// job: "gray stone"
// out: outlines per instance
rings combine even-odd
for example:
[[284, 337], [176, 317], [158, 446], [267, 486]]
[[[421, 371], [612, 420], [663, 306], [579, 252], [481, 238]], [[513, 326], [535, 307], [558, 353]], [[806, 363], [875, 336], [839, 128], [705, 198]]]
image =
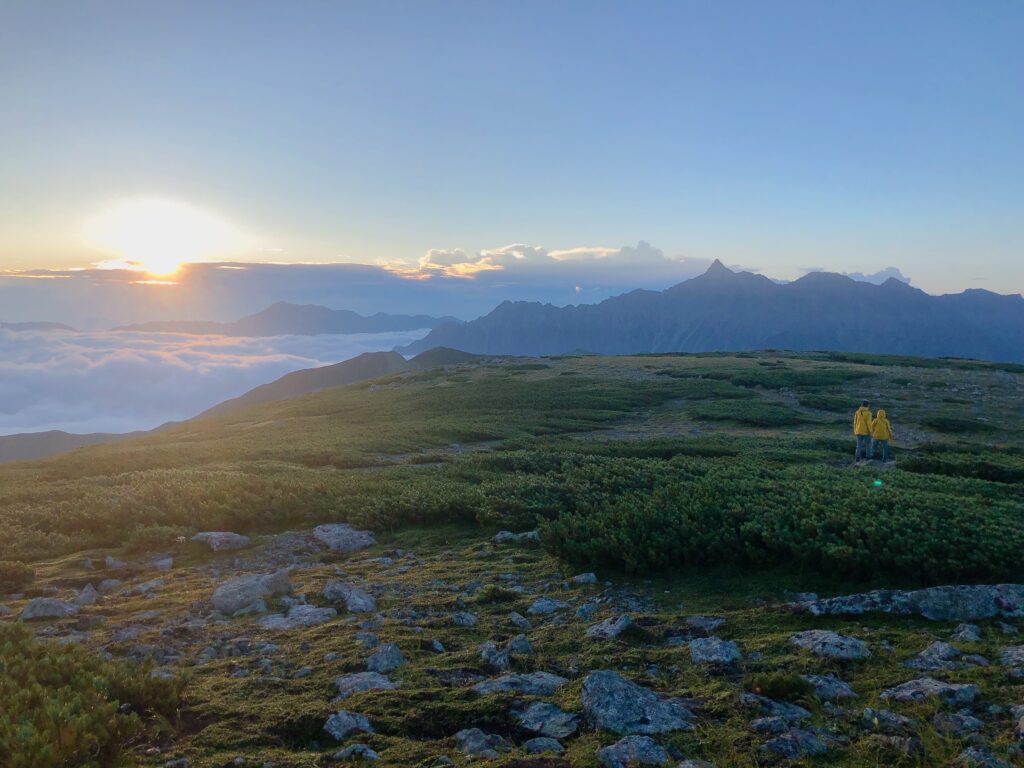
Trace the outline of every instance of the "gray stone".
[[631, 768], [635, 766], [667, 766], [671, 762], [668, 752], [648, 736], [634, 736], [627, 736], [614, 744], [599, 749], [596, 754], [600, 764], [606, 768]]
[[1024, 645], [1019, 645], [1005, 648], [1000, 651], [1000, 662], [1003, 666], [1012, 667], [1024, 666]]
[[575, 575], [570, 580], [573, 584], [582, 585], [590, 585], [597, 584], [598, 580], [595, 574], [590, 572]]
[[828, 675], [806, 675], [802, 677], [815, 687], [815, 695], [820, 701], [837, 702], [848, 699], [855, 698], [856, 694], [846, 682], [834, 676]]
[[542, 696], [551, 696], [566, 683], [568, 679], [546, 672], [522, 673], [514, 673], [478, 683], [471, 689], [475, 694], [484, 695], [494, 693], [517, 693], [525, 695]]
[[536, 737], [526, 741], [523, 746], [528, 754], [540, 754], [547, 753], [560, 754], [565, 751], [561, 744], [553, 738], [547, 737]]
[[867, 658], [871, 655], [870, 651], [863, 641], [841, 635], [835, 632], [827, 630], [808, 630], [791, 636], [790, 643], [808, 651], [815, 655], [827, 658], [849, 660], [855, 660]]
[[951, 639], [958, 642], [979, 642], [981, 638], [980, 635], [980, 629], [977, 625], [966, 623], [961, 623], [955, 629], [951, 636]]
[[799, 728], [794, 728], [779, 735], [762, 745], [761, 750], [773, 753], [787, 759], [796, 759], [807, 756], [819, 755], [825, 753], [828, 747], [827, 743], [819, 734], [812, 731]]
[[529, 631], [532, 629], [532, 625], [528, 619], [517, 612], [512, 611], [508, 616], [509, 622], [522, 631]]
[[64, 618], [77, 615], [79, 608], [75, 605], [55, 598], [45, 597], [38, 597], [29, 601], [21, 610], [20, 618], [25, 621]]
[[404, 665], [406, 661], [398, 646], [393, 643], [385, 643], [379, 647], [377, 651], [370, 656], [367, 662], [367, 669], [371, 672], [386, 674], [395, 670]]
[[479, 650], [481, 659], [494, 670], [503, 672], [508, 670], [511, 663], [509, 653], [507, 649], [499, 649], [495, 643], [491, 641], [487, 641], [479, 646]]
[[98, 591], [102, 594], [108, 594], [117, 590], [124, 584], [123, 580], [112, 578], [100, 580], [98, 587]]
[[1024, 616], [1024, 584], [1002, 584], [998, 585], [968, 585], [942, 586], [910, 591], [882, 590], [822, 600], [813, 600], [795, 603], [793, 607], [818, 615], [858, 615], [871, 612], [877, 612], [904, 615], [919, 615], [929, 620], [946, 621], [967, 621], [996, 618], [1014, 618]]
[[790, 723], [798, 723], [812, 716], [809, 711], [797, 705], [750, 693], [745, 693], [740, 695], [740, 701], [743, 706], [753, 709], [765, 716], [774, 717], [779, 717]]
[[371, 532], [363, 530], [358, 530], [347, 524], [324, 524], [316, 527], [313, 532], [314, 538], [323, 545], [332, 551], [347, 554], [353, 553], [371, 546], [376, 543]]
[[861, 724], [866, 730], [875, 731], [887, 734], [897, 734], [909, 731], [916, 727], [915, 722], [909, 718], [885, 709], [866, 708], [861, 715]]
[[565, 738], [573, 734], [577, 730], [579, 718], [575, 713], [567, 713], [552, 703], [539, 701], [534, 701], [524, 709], [513, 713], [520, 727], [529, 732], [553, 738]]
[[376, 610], [376, 601], [370, 593], [360, 588], [341, 581], [331, 581], [321, 590], [321, 595], [331, 603], [344, 603], [348, 611], [352, 613], [361, 613], [372, 612]]
[[161, 572], [169, 572], [173, 567], [173, 557], [167, 556], [166, 557], [158, 558], [152, 561], [151, 564], [154, 569]]
[[127, 563], [112, 556], [108, 555], [104, 559], [105, 568], [110, 569], [121, 569], [127, 567]]
[[628, 615], [624, 614], [619, 616], [610, 617], [601, 622], [588, 627], [585, 631], [585, 637], [592, 639], [605, 640], [615, 639], [634, 625], [631, 619]]
[[756, 732], [762, 735], [777, 735], [789, 729], [789, 724], [784, 718], [775, 716], [757, 718], [750, 723], [751, 728]]
[[458, 612], [451, 614], [452, 623], [457, 626], [464, 627], [472, 627], [476, 625], [477, 619], [475, 615], [469, 612]]
[[538, 543], [540, 539], [539, 534], [539, 530], [535, 530], [519, 533], [515, 533], [505, 530], [497, 533], [493, 538], [493, 542], [498, 545], [525, 543]]
[[933, 698], [937, 698], [947, 705], [956, 706], [970, 704], [980, 693], [979, 686], [972, 684], [964, 684], [948, 683], [929, 678], [922, 678], [907, 682], [881, 692], [881, 698], [901, 702], [918, 702]]
[[725, 623], [725, 619], [719, 617], [700, 615], [695, 616], [688, 616], [684, 620], [690, 629], [703, 636], [707, 636], [712, 635], [717, 628]]
[[726, 641], [716, 637], [694, 639], [689, 644], [692, 661], [696, 664], [727, 665], [733, 664], [743, 658], [738, 646], [734, 641]]
[[500, 753], [509, 751], [512, 745], [502, 737], [494, 734], [488, 734], [477, 728], [463, 729], [456, 733], [454, 738], [458, 747], [463, 753], [476, 757], [495, 759], [499, 757]]
[[75, 604], [79, 606], [83, 606], [92, 605], [96, 603], [99, 597], [98, 593], [91, 583], [89, 583], [79, 591], [74, 600]]
[[264, 613], [268, 610], [265, 600], [261, 599], [256, 600], [245, 607], [236, 611], [232, 615], [232, 617], [240, 617], [253, 614]]
[[212, 551], [233, 550], [241, 549], [247, 547], [250, 543], [250, 537], [231, 532], [211, 531], [198, 533], [192, 537], [191, 541], [205, 545]]
[[955, 661], [960, 655], [959, 651], [948, 643], [941, 641], [934, 641], [914, 658], [903, 663], [906, 668], [929, 671], [947, 669], [957, 669], [963, 665]]
[[566, 609], [570, 606], [567, 603], [547, 597], [541, 597], [534, 601], [527, 610], [527, 613], [531, 615], [548, 615], [557, 611]]
[[615, 672], [608, 670], [590, 672], [584, 681], [581, 696], [581, 701], [584, 717], [592, 727], [611, 731], [620, 734], [655, 734], [691, 728], [692, 713], [679, 701], [665, 698], [646, 688], [625, 679]]
[[1013, 768], [1010, 764], [997, 758], [989, 749], [981, 747], [972, 746], [962, 752], [957, 758], [953, 768]]
[[163, 578], [159, 578], [148, 581], [132, 586], [125, 590], [125, 593], [131, 595], [140, 595], [147, 596], [152, 592], [165, 586], [166, 582]]
[[376, 672], [361, 672], [347, 674], [339, 676], [335, 679], [335, 686], [338, 692], [338, 699], [343, 700], [355, 694], [372, 690], [392, 690], [399, 687], [386, 676]]
[[525, 634], [519, 634], [510, 639], [506, 646], [508, 653], [520, 656], [533, 656], [534, 652], [529, 640]]
[[284, 630], [300, 628], [322, 624], [336, 617], [338, 613], [332, 608], [325, 608], [309, 605], [302, 604], [293, 606], [284, 614], [277, 614], [269, 615], [259, 620], [258, 624], [261, 628], [275, 630]]
[[336, 740], [341, 741], [349, 734], [354, 732], [373, 733], [373, 729], [367, 719], [362, 715], [342, 710], [328, 717], [323, 729]]
[[585, 620], [589, 620], [597, 611], [599, 607], [597, 603], [591, 601], [582, 604], [577, 609], [574, 617]]
[[381, 758], [379, 754], [367, 745], [362, 743], [358, 743], [349, 746], [335, 753], [331, 756], [331, 760], [338, 761], [366, 760], [375, 761]]
[[948, 713], [940, 712], [935, 714], [932, 720], [933, 726], [940, 734], [960, 737], [978, 731], [984, 726], [984, 722], [967, 712]]
[[886, 752], [893, 752], [908, 757], [916, 757], [924, 754], [924, 746], [919, 738], [911, 736], [890, 735], [879, 733], [873, 733], [866, 736], [866, 742], [876, 749]]
[[211, 602], [214, 608], [224, 614], [230, 615], [248, 606], [257, 600], [291, 593], [291, 586], [287, 570], [281, 570], [271, 574], [250, 574], [234, 578], [224, 582], [216, 588], [211, 598]]

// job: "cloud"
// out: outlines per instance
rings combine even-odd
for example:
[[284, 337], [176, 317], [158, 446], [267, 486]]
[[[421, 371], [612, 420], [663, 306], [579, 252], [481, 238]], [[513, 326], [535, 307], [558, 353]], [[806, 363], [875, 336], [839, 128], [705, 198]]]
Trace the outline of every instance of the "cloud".
[[119, 432], [153, 428], [165, 422], [189, 418], [211, 406], [292, 371], [341, 361], [367, 351], [385, 350], [421, 338], [423, 331], [381, 334], [290, 336], [245, 339], [181, 334], [38, 332], [0, 330], [0, 434], [57, 429], [73, 432]]

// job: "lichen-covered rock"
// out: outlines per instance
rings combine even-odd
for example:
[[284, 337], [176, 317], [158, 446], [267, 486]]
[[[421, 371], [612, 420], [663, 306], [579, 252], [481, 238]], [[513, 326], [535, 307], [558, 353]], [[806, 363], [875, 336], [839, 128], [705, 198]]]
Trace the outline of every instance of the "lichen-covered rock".
[[287, 570], [281, 570], [271, 574], [250, 574], [234, 578], [224, 582], [215, 589], [211, 598], [211, 602], [214, 608], [222, 613], [229, 615], [245, 608], [258, 600], [291, 593], [291, 585]]
[[651, 690], [625, 679], [615, 672], [608, 670], [590, 672], [584, 681], [581, 696], [581, 701], [584, 717], [592, 727], [622, 734], [655, 734], [692, 728], [693, 715], [681, 702], [663, 697]]
[[508, 619], [514, 626], [523, 631], [530, 631], [532, 628], [532, 624], [528, 619], [517, 612], [514, 611], [509, 613]]
[[556, 739], [548, 737], [535, 737], [524, 742], [523, 746], [528, 754], [542, 754], [546, 753], [559, 754], [565, 751], [562, 746]]
[[877, 612], [904, 615], [919, 615], [929, 620], [944, 621], [969, 621], [1001, 617], [1010, 618], [1024, 616], [1024, 584], [1000, 584], [996, 585], [967, 585], [941, 586], [909, 591], [893, 590], [881, 590], [821, 600], [811, 600], [795, 603], [793, 607], [817, 615], [858, 615], [871, 612]]
[[336, 740], [341, 741], [350, 733], [357, 732], [372, 733], [373, 729], [367, 719], [362, 715], [342, 710], [328, 717], [323, 729]]
[[467, 612], [458, 612], [451, 614], [452, 623], [456, 626], [465, 627], [472, 627], [476, 625], [477, 619], [474, 614]]
[[573, 584], [582, 585], [590, 585], [597, 584], [598, 580], [595, 573], [590, 572], [575, 575], [570, 580]]
[[498, 545], [525, 543], [538, 543], [540, 540], [539, 530], [534, 530], [518, 533], [504, 530], [497, 533], [493, 538], [493, 542]]
[[930, 678], [921, 678], [907, 682], [881, 692], [881, 698], [901, 702], [918, 702], [933, 698], [937, 698], [944, 703], [951, 706], [959, 706], [969, 704], [980, 694], [979, 686], [972, 684], [964, 684], [948, 683]]
[[385, 674], [397, 669], [406, 663], [406, 661], [401, 651], [397, 645], [393, 643], [385, 643], [378, 648], [369, 658], [367, 662], [367, 669], [371, 672], [375, 672]]
[[912, 736], [891, 735], [880, 733], [872, 733], [865, 738], [865, 742], [878, 751], [894, 753], [904, 757], [918, 757], [923, 755], [925, 751], [923, 744], [919, 738]]
[[38, 597], [29, 601], [21, 610], [20, 617], [23, 621], [27, 621], [60, 618], [64, 618], [77, 615], [79, 610], [78, 606], [55, 598], [43, 597]]
[[334, 603], [344, 603], [348, 611], [352, 613], [361, 613], [372, 612], [376, 610], [376, 601], [370, 593], [356, 586], [340, 581], [331, 581], [322, 589], [321, 594], [328, 601]]
[[100, 596], [91, 583], [88, 583], [79, 591], [74, 600], [75, 604], [79, 606], [86, 606], [95, 604]]
[[624, 614], [619, 616], [611, 617], [589, 627], [585, 631], [585, 636], [590, 639], [609, 640], [619, 637], [622, 633], [630, 629], [634, 625], [631, 619], [628, 615]]
[[960, 753], [953, 765], [956, 768], [1012, 768], [1010, 764], [998, 758], [987, 748], [972, 746]]
[[955, 629], [951, 636], [951, 640], [958, 642], [979, 642], [981, 638], [980, 633], [980, 629], [976, 624], [960, 623]]
[[794, 760], [803, 757], [823, 754], [827, 751], [828, 746], [824, 738], [816, 732], [799, 728], [794, 728], [779, 735], [762, 745], [761, 750], [775, 754], [786, 759]]
[[957, 669], [963, 665], [957, 661], [961, 653], [950, 644], [942, 641], [933, 642], [916, 656], [904, 662], [905, 667], [913, 669], [929, 671], [948, 669]]
[[325, 608], [303, 604], [291, 606], [286, 613], [266, 616], [259, 620], [258, 624], [261, 628], [273, 630], [287, 630], [313, 626], [325, 623], [336, 617], [338, 613], [332, 608]]
[[837, 702], [857, 697], [855, 693], [848, 683], [834, 676], [828, 675], [803, 675], [804, 679], [813, 685], [815, 689], [815, 695], [820, 701]]
[[790, 639], [791, 644], [809, 651], [815, 655], [827, 658], [846, 660], [857, 660], [869, 657], [871, 653], [864, 641], [841, 635], [831, 630], [809, 630], [792, 635]]
[[941, 734], [952, 736], [961, 737], [979, 730], [984, 726], [983, 722], [968, 711], [952, 713], [939, 712], [935, 714], [932, 720], [933, 727]]
[[886, 734], [898, 734], [910, 731], [916, 728], [916, 723], [909, 718], [885, 709], [865, 708], [861, 716], [861, 726], [869, 731], [875, 731]]
[[565, 609], [569, 607], [568, 603], [547, 597], [541, 597], [534, 601], [527, 609], [527, 613], [531, 615], [548, 615], [557, 611]]
[[375, 761], [381, 758], [379, 754], [367, 745], [362, 743], [358, 743], [349, 746], [335, 753], [331, 757], [332, 760], [340, 762], [358, 760], [364, 760]]
[[741, 704], [765, 716], [779, 717], [790, 723], [798, 723], [811, 717], [811, 713], [806, 709], [797, 705], [750, 693], [745, 693], [740, 696]]
[[250, 544], [250, 540], [248, 536], [243, 535], [232, 532], [216, 531], [199, 532], [193, 536], [191, 541], [207, 546], [211, 551], [234, 550], [241, 549], [246, 547]]
[[509, 751], [512, 745], [499, 735], [488, 734], [477, 728], [463, 729], [454, 735], [455, 740], [460, 750], [468, 755], [492, 759], [498, 758], [500, 753]]
[[546, 672], [535, 672], [526, 674], [516, 673], [509, 674], [493, 679], [483, 681], [473, 686], [472, 691], [480, 696], [493, 693], [517, 693], [525, 695], [542, 696], [551, 696], [566, 683], [568, 679]]
[[725, 619], [720, 617], [701, 615], [687, 616], [684, 620], [686, 624], [692, 632], [701, 636], [711, 636], [717, 628], [725, 623]]
[[1021, 645], [1004, 648], [1000, 653], [1000, 662], [1003, 666], [1012, 667], [1017, 667], [1024, 666], [1024, 645]]
[[375, 672], [361, 672], [338, 676], [335, 680], [335, 686], [338, 692], [338, 699], [343, 700], [357, 693], [372, 690], [392, 690], [399, 687], [385, 675]]
[[738, 646], [734, 641], [726, 641], [716, 637], [698, 638], [690, 641], [689, 646], [692, 661], [696, 664], [729, 665], [736, 663], [743, 657]]
[[565, 712], [550, 702], [536, 701], [529, 704], [525, 709], [514, 711], [513, 715], [520, 727], [531, 733], [554, 738], [565, 738], [573, 734], [577, 730], [579, 719], [578, 714]]
[[332, 551], [347, 554], [353, 553], [374, 545], [376, 542], [371, 532], [363, 530], [358, 530], [347, 524], [324, 524], [316, 527], [313, 532], [314, 538], [323, 545]]
[[636, 766], [664, 766], [669, 765], [671, 761], [667, 752], [650, 737], [633, 735], [624, 738], [614, 744], [599, 749], [596, 754], [600, 764], [606, 768], [632, 768]]
[[481, 660], [494, 670], [501, 672], [507, 671], [510, 667], [511, 663], [510, 655], [507, 649], [501, 649], [492, 641], [487, 641], [479, 646]]

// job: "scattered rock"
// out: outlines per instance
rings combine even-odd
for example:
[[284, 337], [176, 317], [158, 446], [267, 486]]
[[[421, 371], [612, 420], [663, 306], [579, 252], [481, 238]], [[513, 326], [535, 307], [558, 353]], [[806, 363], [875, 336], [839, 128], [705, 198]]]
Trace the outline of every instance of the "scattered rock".
[[716, 637], [694, 639], [689, 644], [692, 661], [696, 664], [727, 665], [733, 664], [743, 658], [738, 646], [734, 641], [726, 641]]
[[373, 596], [364, 590], [341, 581], [331, 581], [321, 590], [321, 595], [331, 603], [344, 603], [348, 611], [352, 613], [361, 613], [374, 612], [376, 608], [376, 602]]
[[1004, 648], [1000, 653], [1000, 662], [1003, 666], [1012, 667], [1024, 666], [1024, 645], [1020, 645]]
[[551, 696], [568, 681], [564, 678], [547, 672], [535, 672], [526, 674], [514, 673], [478, 683], [471, 689], [475, 694], [484, 695], [494, 693], [517, 693], [525, 695], [542, 696]]
[[524, 631], [529, 631], [532, 629], [532, 625], [528, 619], [517, 612], [512, 611], [508, 616], [509, 621], [520, 630]]
[[861, 716], [861, 725], [868, 730], [878, 731], [887, 734], [897, 734], [909, 731], [916, 727], [915, 722], [909, 718], [885, 709], [865, 708]]
[[812, 715], [809, 711], [797, 705], [750, 693], [745, 693], [740, 695], [740, 701], [743, 706], [753, 709], [766, 716], [781, 718], [792, 724], [801, 722]]
[[775, 716], [773, 717], [764, 717], [755, 719], [750, 724], [751, 728], [756, 732], [763, 735], [777, 735], [789, 729], [789, 724], [785, 719]]
[[38, 597], [29, 601], [21, 610], [20, 618], [25, 621], [59, 618], [64, 618], [77, 615], [79, 608], [75, 605], [55, 598], [43, 597]]
[[509, 652], [503, 649], [499, 649], [497, 645], [491, 641], [487, 641], [479, 646], [480, 657], [488, 666], [497, 671], [503, 672], [508, 670], [511, 664]]
[[576, 618], [588, 620], [597, 612], [599, 605], [591, 600], [579, 606], [575, 613]]
[[966, 621], [1024, 616], [1024, 584], [1001, 584], [997, 585], [968, 585], [942, 586], [910, 591], [892, 590], [881, 590], [822, 600], [813, 600], [794, 603], [793, 607], [817, 615], [858, 615], [870, 612], [877, 612], [904, 615], [919, 615], [929, 620], [944, 621]]
[[135, 585], [126, 590], [126, 594], [133, 595], [140, 595], [147, 596], [155, 590], [163, 587], [166, 583], [162, 577]]
[[879, 751], [894, 753], [907, 757], [916, 757], [924, 754], [924, 746], [919, 738], [911, 736], [888, 735], [879, 733], [874, 733], [867, 736], [866, 741]]
[[105, 568], [112, 570], [127, 568], [127, 563], [109, 555], [104, 559]]
[[533, 656], [534, 652], [529, 640], [525, 634], [519, 634], [510, 639], [506, 646], [508, 653], [519, 656]]
[[579, 718], [577, 714], [565, 712], [555, 705], [549, 702], [535, 701], [527, 706], [524, 710], [514, 711], [513, 715], [521, 728], [532, 733], [554, 738], [565, 738], [573, 734], [577, 730]]
[[979, 730], [984, 726], [983, 722], [966, 711], [954, 713], [936, 713], [932, 720], [932, 724], [940, 734], [961, 737]]
[[291, 586], [287, 570], [281, 570], [271, 574], [251, 574], [234, 578], [224, 582], [216, 588], [211, 598], [211, 603], [216, 610], [228, 615], [245, 608], [259, 599], [291, 593]]
[[569, 607], [568, 603], [547, 597], [541, 597], [534, 601], [527, 610], [527, 613], [531, 615], [548, 615], [557, 611], [565, 609]]
[[718, 617], [698, 615], [686, 617], [685, 622], [692, 631], [702, 636], [711, 636], [717, 628], [725, 623], [725, 619]]
[[1009, 764], [997, 758], [989, 749], [980, 747], [969, 747], [958, 756], [954, 764], [955, 768], [1012, 768]]
[[475, 615], [469, 612], [456, 612], [451, 615], [452, 623], [457, 626], [464, 627], [472, 627], [476, 625], [477, 619]]
[[309, 605], [302, 604], [293, 606], [284, 614], [275, 614], [264, 617], [257, 623], [261, 628], [275, 630], [287, 630], [323, 624], [337, 616], [336, 610], [332, 608], [325, 608]]
[[350, 733], [356, 732], [373, 733], [373, 729], [367, 719], [362, 715], [342, 710], [328, 717], [323, 729], [336, 740], [341, 741]]
[[970, 704], [980, 693], [979, 686], [972, 684], [964, 684], [948, 683], [929, 678], [922, 678], [909, 681], [882, 692], [881, 698], [901, 702], [919, 702], [931, 698], [937, 698], [947, 705], [956, 706]]
[[167, 556], [166, 557], [158, 558], [151, 561], [151, 564], [154, 569], [161, 572], [169, 572], [173, 567], [173, 557]]
[[826, 741], [819, 734], [812, 731], [799, 728], [794, 728], [779, 735], [762, 745], [761, 749], [778, 755], [786, 759], [796, 759], [806, 756], [820, 755], [826, 752], [828, 748]]
[[374, 545], [376, 542], [371, 532], [363, 530], [358, 530], [347, 524], [324, 524], [316, 527], [313, 532], [314, 538], [323, 545], [332, 551], [347, 554], [353, 553]]
[[828, 675], [804, 675], [803, 678], [815, 686], [815, 695], [820, 701], [837, 702], [856, 697], [856, 693], [846, 682], [834, 676]]
[[248, 536], [230, 532], [211, 531], [198, 533], [192, 537], [191, 541], [205, 545], [212, 551], [233, 550], [241, 549], [246, 547], [250, 544], [250, 540]]
[[590, 572], [574, 575], [570, 580], [573, 584], [582, 585], [590, 585], [597, 584], [598, 580], [595, 573]]
[[904, 662], [904, 666], [908, 668], [927, 671], [958, 668], [963, 666], [955, 660], [960, 656], [959, 651], [947, 642], [935, 641], [913, 658]]
[[499, 757], [500, 753], [509, 751], [512, 745], [502, 737], [494, 734], [488, 734], [477, 728], [463, 729], [454, 735], [455, 740], [459, 748], [464, 753], [476, 757], [495, 759]]
[[650, 690], [625, 679], [615, 672], [608, 670], [590, 672], [584, 681], [581, 696], [584, 717], [592, 727], [622, 734], [654, 734], [691, 728], [692, 713], [679, 701], [662, 697]]
[[367, 662], [367, 669], [371, 672], [375, 672], [385, 674], [391, 672], [405, 664], [406, 661], [398, 646], [393, 643], [387, 643], [380, 646], [378, 650], [370, 656]]
[[952, 634], [951, 639], [958, 642], [979, 642], [981, 638], [980, 635], [980, 629], [977, 625], [965, 623], [961, 623], [956, 628]]
[[335, 680], [335, 686], [338, 692], [338, 699], [343, 700], [357, 693], [372, 690], [390, 690], [397, 689], [397, 685], [384, 675], [376, 672], [360, 672], [338, 676]]
[[493, 538], [493, 542], [498, 545], [522, 543], [540, 543], [539, 529], [520, 533], [515, 533], [505, 530], [497, 533]]
[[635, 766], [664, 766], [670, 764], [670, 757], [664, 749], [648, 736], [635, 736], [627, 736], [614, 744], [597, 750], [597, 756], [600, 763], [605, 768], [631, 768]]
[[829, 630], [809, 630], [790, 636], [790, 643], [808, 651], [815, 655], [827, 658], [849, 660], [857, 660], [869, 657], [871, 653], [866, 644], [860, 640], [844, 636]]
[[367, 745], [362, 743], [358, 743], [349, 746], [335, 753], [331, 756], [331, 760], [338, 761], [367, 760], [375, 761], [380, 758], [379, 754], [372, 749]]
[[620, 616], [611, 617], [587, 628], [584, 633], [586, 637], [591, 639], [608, 640], [617, 638], [624, 632], [635, 626], [628, 615], [624, 614]]
[[83, 606], [92, 605], [96, 603], [99, 597], [98, 593], [91, 583], [89, 583], [79, 591], [74, 600], [75, 604], [79, 606]]
[[523, 746], [528, 754], [538, 754], [549, 753], [560, 754], [565, 751], [561, 744], [553, 738], [545, 737], [535, 737], [525, 742]]
[[117, 590], [124, 584], [123, 580], [114, 578], [100, 580], [98, 587], [98, 591], [102, 594], [108, 594]]

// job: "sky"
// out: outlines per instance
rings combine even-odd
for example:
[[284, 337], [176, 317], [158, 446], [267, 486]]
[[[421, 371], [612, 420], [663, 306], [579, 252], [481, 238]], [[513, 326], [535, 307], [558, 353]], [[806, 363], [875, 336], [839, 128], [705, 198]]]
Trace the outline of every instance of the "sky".
[[[135, 256], [149, 265], [186, 261], [368, 264], [374, 271], [333, 270], [329, 306], [476, 316], [503, 298], [531, 298], [562, 303], [597, 299], [633, 287], [667, 287], [715, 259], [786, 280], [812, 269], [869, 274], [893, 267], [932, 294], [980, 287], [1007, 293], [1024, 290], [1024, 4], [1005, 0], [952, 2], [532, 2], [137, 2], [5, 0], [0, 12], [0, 320], [79, 318], [84, 325], [202, 313], [221, 319], [316, 271], [274, 271], [269, 288], [238, 280], [203, 303], [182, 295], [194, 279], [114, 270], [51, 273], [46, 271], [126, 265]], [[374, 291], [362, 291], [350, 276], [374, 274]], [[107, 289], [118, 280], [136, 289], [118, 288], [114, 309]], [[138, 211], [156, 200], [156, 219]], [[326, 293], [315, 280], [304, 295]]]

